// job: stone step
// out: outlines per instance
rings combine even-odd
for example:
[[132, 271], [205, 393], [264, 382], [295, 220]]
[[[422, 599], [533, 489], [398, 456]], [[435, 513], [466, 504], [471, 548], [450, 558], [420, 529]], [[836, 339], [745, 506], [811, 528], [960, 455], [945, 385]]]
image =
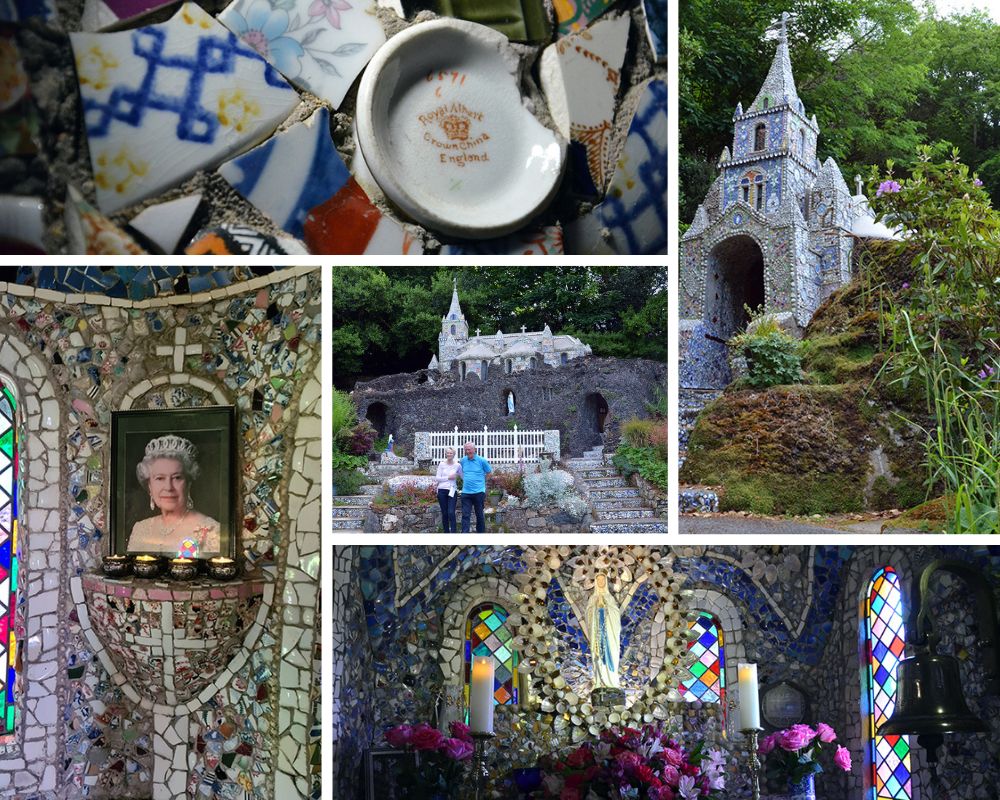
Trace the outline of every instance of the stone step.
[[635, 519], [652, 518], [654, 515], [652, 509], [645, 507], [633, 507], [620, 509], [598, 511], [597, 515], [600, 520], [616, 520]]
[[356, 520], [364, 518], [368, 510], [366, 506], [334, 506], [332, 514], [333, 519], [352, 519]]
[[359, 520], [355, 519], [341, 518], [343, 519], [334, 519], [332, 522], [332, 526], [333, 530], [363, 533], [362, 526], [358, 525]]
[[382, 489], [381, 484], [371, 484], [367, 485], [362, 485], [359, 489], [360, 494], [372, 497], [380, 493]]
[[572, 470], [576, 471], [588, 469], [599, 469], [607, 467], [604, 462], [598, 461], [572, 461], [567, 462], [567, 466]]
[[637, 498], [641, 495], [639, 489], [635, 487], [615, 487], [613, 488], [594, 488], [589, 491], [590, 499], [595, 500], [621, 499], [632, 498]]
[[624, 488], [628, 486], [624, 478], [620, 477], [611, 477], [584, 479], [584, 484], [588, 490], [606, 488]]
[[700, 512], [719, 512], [719, 499], [717, 493], [711, 489], [695, 487], [681, 487], [679, 493], [678, 507], [680, 513], [685, 514]]
[[333, 500], [335, 508], [349, 506], [361, 506], [365, 507], [370, 503], [373, 496], [372, 494], [362, 494], [358, 495], [342, 496], [343, 495], [334, 496]]
[[611, 534], [626, 533], [668, 533], [668, 520], [654, 518], [642, 520], [618, 520], [596, 521], [591, 524], [590, 532]]
[[590, 467], [577, 470], [584, 479], [608, 477], [618, 476], [617, 470], [613, 467]]
[[630, 509], [639, 507], [640, 502], [638, 498], [638, 489], [636, 489], [636, 494], [629, 497], [621, 498], [612, 498], [604, 499], [599, 496], [596, 497], [592, 496], [592, 506], [595, 512], [609, 511], [621, 509]]

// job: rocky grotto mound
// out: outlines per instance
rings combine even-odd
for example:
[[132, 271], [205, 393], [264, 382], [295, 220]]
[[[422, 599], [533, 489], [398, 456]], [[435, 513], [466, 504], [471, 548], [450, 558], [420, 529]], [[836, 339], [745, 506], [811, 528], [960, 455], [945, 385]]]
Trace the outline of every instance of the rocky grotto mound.
[[738, 380], [702, 412], [692, 432], [681, 476], [682, 482], [720, 486], [720, 508], [764, 514], [812, 514], [913, 507], [927, 498], [923, 460], [923, 432], [904, 420], [920, 416], [923, 399], [890, 383], [881, 370], [885, 360], [884, 308], [890, 296], [901, 291], [912, 276], [909, 256], [897, 256], [893, 244], [874, 241], [855, 246], [854, 280], [821, 304], [804, 335], [802, 350], [804, 382], [761, 390], [745, 388]]

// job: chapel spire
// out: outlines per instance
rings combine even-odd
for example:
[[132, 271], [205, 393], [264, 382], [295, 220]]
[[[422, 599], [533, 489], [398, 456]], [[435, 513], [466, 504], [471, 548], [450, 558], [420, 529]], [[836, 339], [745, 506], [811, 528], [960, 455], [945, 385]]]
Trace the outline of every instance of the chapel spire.
[[457, 277], [453, 277], [453, 293], [449, 310], [447, 316], [448, 320], [460, 320], [464, 319], [460, 305], [457, 289]]
[[783, 11], [778, 26], [778, 45], [768, 74], [749, 112], [760, 112], [787, 103], [799, 111], [800, 102], [794, 80], [788, 48], [787, 23], [790, 14]]

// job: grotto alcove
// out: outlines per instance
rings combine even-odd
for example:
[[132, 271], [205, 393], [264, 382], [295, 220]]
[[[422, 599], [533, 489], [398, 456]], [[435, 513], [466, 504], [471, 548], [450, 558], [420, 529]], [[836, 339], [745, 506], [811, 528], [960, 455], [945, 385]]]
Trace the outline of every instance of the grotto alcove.
[[[957, 560], [983, 576], [1000, 600], [1000, 561], [994, 547], [919, 546], [659, 547], [621, 545], [590, 547], [564, 545], [528, 547], [335, 547], [331, 643], [335, 796], [346, 799], [416, 796], [415, 760], [439, 779], [439, 797], [472, 797], [472, 736], [454, 721], [482, 727], [477, 656], [493, 663], [493, 738], [483, 738], [489, 797], [587, 797], [588, 787], [604, 798], [612, 775], [626, 797], [653, 797], [651, 775], [668, 786], [673, 778], [648, 749], [639, 761], [610, 758], [596, 741], [613, 730], [615, 752], [634, 751], [654, 733], [628, 734], [623, 728], [653, 726], [687, 755], [701, 743], [723, 767], [686, 797], [750, 798], [743, 713], [752, 706], [760, 712], [761, 738], [779, 742], [764, 761], [786, 752], [776, 734], [801, 723], [823, 739], [814, 796], [820, 800], [866, 800], [872, 797], [931, 798], [926, 753], [913, 736], [906, 740], [872, 736], [894, 709], [898, 657], [914, 655], [914, 643], [906, 635], [912, 584], [925, 566], [940, 558]], [[974, 592], [954, 575], [937, 573], [925, 595], [942, 638], [937, 652], [958, 657], [964, 699], [991, 732], [946, 737], [939, 775], [964, 798], [991, 799], [1000, 780], [999, 699], [989, 685], [987, 651], [977, 627]], [[758, 704], [750, 702], [752, 686], [739, 675], [744, 663], [757, 665]], [[786, 797], [788, 788], [762, 778], [763, 797]], [[609, 642], [617, 678], [599, 666]], [[604, 608], [604, 634], [593, 628], [594, 608]]]
[[[318, 797], [319, 699], [320, 403], [320, 271], [307, 267], [40, 267], [5, 267], [0, 282], [0, 418], [0, 577], [3, 595], [3, 724], [0, 733], [0, 796], [44, 798]], [[140, 494], [140, 516], [156, 521], [173, 501], [180, 527], [169, 528], [154, 560], [187, 554], [196, 565], [217, 554], [235, 560], [240, 574], [226, 582], [204, 574], [184, 583], [165, 572], [153, 577], [102, 575], [103, 556], [151, 551], [123, 514], [122, 494]], [[114, 445], [129, 423], [145, 425], [139, 443], [156, 456], [144, 485], [131, 450], [123, 460]], [[201, 466], [183, 465], [184, 487], [153, 491], [158, 466], [182, 451]], [[233, 422], [226, 432], [232, 450], [211, 451], [207, 421], [220, 414]], [[204, 540], [190, 534], [184, 519], [197, 523]]]

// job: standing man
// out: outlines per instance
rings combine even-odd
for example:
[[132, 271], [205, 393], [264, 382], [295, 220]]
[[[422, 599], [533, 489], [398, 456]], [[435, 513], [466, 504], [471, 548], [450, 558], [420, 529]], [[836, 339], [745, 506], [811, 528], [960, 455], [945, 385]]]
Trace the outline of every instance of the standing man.
[[470, 531], [471, 509], [475, 507], [477, 532], [486, 532], [484, 509], [486, 494], [486, 475], [493, 471], [488, 461], [482, 457], [476, 454], [476, 445], [470, 441], [465, 443], [464, 448], [465, 455], [460, 461], [463, 479], [462, 502], [462, 533]]

